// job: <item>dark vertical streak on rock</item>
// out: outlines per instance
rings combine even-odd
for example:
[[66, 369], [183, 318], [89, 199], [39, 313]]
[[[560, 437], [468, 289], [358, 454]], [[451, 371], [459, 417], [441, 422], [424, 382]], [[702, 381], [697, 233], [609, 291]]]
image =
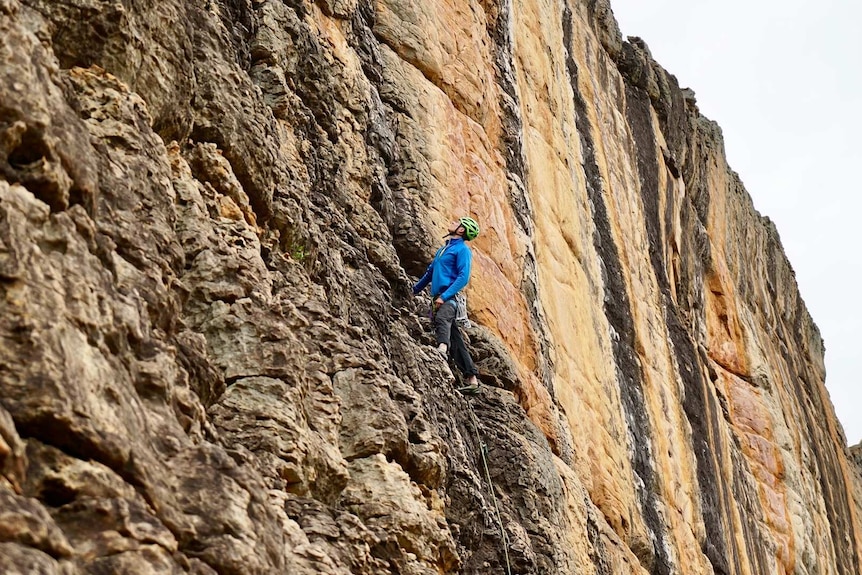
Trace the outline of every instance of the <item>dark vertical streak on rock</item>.
[[386, 225], [401, 265], [407, 273], [418, 276], [423, 273], [428, 263], [428, 254], [433, 253], [437, 246], [428, 240], [437, 233], [424, 229], [420, 203], [414, 200], [414, 189], [417, 184], [411, 176], [404, 175], [411, 171], [412, 160], [399, 132], [401, 117], [411, 118], [411, 111], [404, 108], [404, 103], [392, 96], [386, 97], [384, 65], [380, 51], [380, 43], [373, 33], [376, 20], [375, 8], [371, 0], [359, 0], [351, 22], [351, 30], [348, 41], [359, 57], [363, 72], [370, 85], [370, 103], [365, 138], [369, 155], [378, 166], [372, 171], [370, 203]]
[[251, 52], [249, 48], [249, 40], [257, 31], [257, 24], [254, 9], [251, 4], [251, 0], [220, 0], [223, 7], [221, 14], [222, 23], [229, 32], [231, 37], [237, 63], [241, 68], [247, 71], [251, 64]]
[[[798, 428], [810, 447], [814, 460], [809, 469], [819, 482], [826, 513], [829, 520], [830, 536], [835, 551], [836, 573], [853, 574], [862, 572], [862, 568], [854, 551], [856, 547], [855, 534], [850, 520], [852, 503], [847, 496], [852, 491], [842, 470], [835, 444], [825, 420], [831, 410], [824, 404], [820, 386], [811, 382], [818, 377], [807, 370], [805, 364], [782, 343], [777, 348], [788, 370], [793, 393], [799, 403], [804, 420], [798, 422]], [[789, 304], [794, 315], [785, 322], [779, 323], [774, 328], [779, 342], [794, 343], [794, 349], [806, 349], [803, 332], [804, 303], [797, 300]], [[765, 248], [767, 254], [769, 286], [770, 295], [774, 295], [784, 281], [781, 277], [783, 273], [779, 268], [783, 251], [773, 224], [767, 219], [769, 233]], [[777, 310], [776, 317], [782, 316], [781, 310]]]
[[[526, 237], [534, 238], [533, 215], [525, 186], [527, 171], [523, 145], [523, 128], [514, 72], [511, 68], [511, 63], [514, 58], [509, 22], [511, 17], [511, 0], [507, 0], [499, 4], [494, 36], [498, 45], [495, 58], [499, 84], [503, 89], [500, 104], [504, 127], [503, 138], [508, 177], [509, 202], [517, 223]], [[542, 315], [538, 289], [538, 265], [534, 250], [530, 249], [525, 255], [520, 288], [526, 300], [531, 322], [538, 346], [538, 354], [541, 359], [538, 363], [538, 374], [552, 399], [556, 402], [556, 395], [551, 355], [551, 345], [548, 340], [546, 323]], [[559, 437], [559, 443], [556, 447], [557, 454], [569, 464], [572, 460], [573, 449], [568, 433], [561, 433]]]
[[[497, 83], [500, 88], [499, 104], [502, 122], [501, 147], [506, 161], [509, 201], [516, 222], [522, 233], [531, 239], [534, 235], [532, 211], [525, 186], [527, 170], [523, 141], [523, 123], [520, 110], [516, 75], [513, 69], [514, 55], [513, 39], [511, 34], [512, 0], [502, 0], [498, 2], [483, 2], [486, 18], [486, 31], [493, 43], [493, 52]], [[531, 249], [525, 255], [520, 289], [526, 300], [532, 327], [537, 340], [538, 354], [541, 359], [538, 363], [538, 374], [553, 400], [556, 401], [550, 345], [546, 335], [547, 331], [542, 315], [537, 283], [538, 267], [534, 253]], [[571, 462], [573, 450], [568, 433], [559, 433], [559, 444], [554, 446], [556, 452], [566, 463]]]
[[647, 94], [627, 83], [626, 88], [626, 112], [628, 124], [636, 143], [637, 165], [640, 182], [640, 191], [644, 207], [645, 225], [649, 241], [649, 255], [661, 292], [665, 294], [669, 292], [669, 284], [661, 248], [663, 244], [660, 225], [661, 218], [659, 209], [658, 164], [655, 152], [655, 128], [651, 120], [650, 103]]
[[[721, 475], [719, 462], [721, 439], [718, 431], [720, 426], [719, 409], [716, 399], [709, 391], [699, 367], [698, 354], [675, 310], [668, 305], [666, 320], [677, 366], [685, 390], [683, 402], [683, 408], [691, 428], [692, 448], [697, 464], [696, 469], [705, 533], [704, 539], [701, 543], [701, 550], [711, 562], [717, 575], [727, 575], [741, 572], [738, 562], [739, 554], [733, 538], [729, 536], [731, 530], [725, 525], [724, 518], [732, 516], [732, 506], [730, 500], [721, 490]], [[730, 557], [737, 563], [732, 571], [728, 561]], [[701, 354], [700, 363], [707, 365], [709, 360]]]
[[[709, 558], [717, 574], [731, 574], [728, 557], [739, 557], [735, 549], [729, 554], [728, 543], [734, 545], [722, 518], [731, 516], [730, 501], [720, 492], [718, 459], [720, 452], [718, 407], [714, 397], [710, 394], [699, 367], [698, 354], [680, 318], [670, 295], [670, 286], [662, 253], [663, 240], [659, 225], [660, 219], [658, 177], [658, 163], [655, 151], [655, 128], [652, 123], [649, 96], [642, 90], [627, 83], [627, 120], [636, 144], [638, 170], [645, 215], [645, 225], [649, 240], [650, 260], [665, 303], [665, 318], [673, 348], [677, 367], [685, 389], [683, 407], [692, 429], [692, 446], [697, 462], [697, 475], [706, 532], [701, 551]], [[703, 357], [704, 366], [708, 360]]]
[[[741, 449], [738, 440], [734, 439], [734, 448], [731, 453], [733, 475], [731, 487], [736, 499], [740, 504], [740, 526], [742, 537], [746, 544], [746, 559], [753, 574], [764, 575], [770, 573], [770, 563], [764, 551], [771, 548], [770, 542], [766, 541], [761, 527], [763, 519], [762, 514], [755, 514], [750, 511], [759, 509], [759, 497], [756, 485], [750, 474], [750, 470]], [[740, 553], [739, 549], [734, 549], [733, 556], [735, 563], [736, 573], [741, 573], [739, 563]], [[725, 514], [731, 510], [725, 509]]]
[[[792, 386], [801, 406], [804, 419], [800, 426], [807, 439], [816, 462], [814, 473], [821, 488], [821, 495], [826, 508], [826, 516], [829, 520], [830, 535], [835, 553], [836, 573], [843, 575], [855, 575], [862, 572], [862, 568], [854, 551], [856, 547], [855, 535], [851, 521], [851, 503], [847, 496], [851, 491], [851, 486], [847, 485], [845, 475], [840, 472], [842, 467], [836, 456], [835, 446], [826, 426], [816, 419], [826, 415], [827, 411], [823, 404], [821, 394], [809, 384], [806, 375], [801, 372], [786, 346], [779, 346], [780, 352], [791, 374]], [[782, 341], [792, 341], [787, 335], [784, 329], [779, 328], [782, 332]]]
[[514, 181], [510, 181], [510, 199], [515, 217], [523, 230], [528, 233], [532, 228], [532, 214], [527, 201], [523, 183], [526, 179], [526, 164], [523, 147], [523, 125], [520, 113], [516, 79], [512, 66], [514, 51], [510, 28], [512, 4], [511, 0], [504, 0], [495, 5], [496, 13], [486, 15], [488, 19], [488, 32], [495, 45], [494, 56], [497, 80], [502, 92], [499, 104], [501, 109], [503, 124], [503, 145], [508, 175], [510, 179], [514, 176]]
[[613, 571], [606, 558], [606, 548], [600, 532], [599, 527], [594, 516], [595, 511], [590, 502], [588, 501], [584, 503], [588, 513], [587, 518], [587, 535], [591, 545], [590, 552], [590, 556], [596, 571], [596, 575], [613, 575]]
[[630, 433], [633, 470], [637, 476], [636, 487], [642, 510], [643, 518], [652, 538], [652, 549], [633, 549], [641, 562], [654, 575], [664, 575], [672, 572], [671, 562], [666, 549], [666, 534], [663, 521], [658, 511], [657, 490], [650, 438], [652, 434], [643, 391], [643, 377], [635, 346], [631, 306], [621, 263], [610, 225], [603, 194], [601, 177], [596, 160], [587, 113], [587, 105], [578, 89], [578, 69], [571, 52], [573, 44], [573, 22], [571, 8], [566, 4], [563, 14], [563, 37], [567, 50], [566, 63], [576, 111], [576, 122], [583, 152], [587, 192], [593, 212], [593, 220], [596, 227], [594, 244], [601, 261], [604, 290], [604, 309], [612, 330], [611, 337], [618, 381], [624, 410]]

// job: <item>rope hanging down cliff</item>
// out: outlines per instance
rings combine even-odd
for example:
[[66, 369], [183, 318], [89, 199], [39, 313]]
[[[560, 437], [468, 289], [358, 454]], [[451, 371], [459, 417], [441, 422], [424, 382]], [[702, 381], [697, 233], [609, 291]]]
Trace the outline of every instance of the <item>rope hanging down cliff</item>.
[[[465, 385], [457, 390], [466, 395], [479, 392], [478, 372], [458, 328], [459, 320], [466, 320], [466, 303], [462, 291], [469, 281], [473, 254], [466, 243], [476, 238], [481, 230], [473, 218], [464, 216], [452, 222], [447, 231], [447, 241], [436, 253], [424, 274], [412, 288], [413, 295], [417, 295], [430, 283], [432, 301], [430, 310], [439, 352], [456, 365], [466, 379]], [[490, 492], [496, 518], [501, 533], [507, 575], [513, 574], [508, 551], [509, 543], [487, 462], [487, 446], [480, 435], [478, 419], [468, 399], [467, 404], [481, 459], [484, 473]]]
[[475, 433], [476, 439], [480, 447], [479, 451], [481, 458], [485, 476], [493, 503], [495, 514], [502, 538], [504, 555], [506, 566], [506, 575], [512, 574], [510, 561], [508, 551], [510, 545], [506, 531], [504, 527], [500, 510], [493, 483], [492, 482], [487, 461], [487, 446], [481, 436], [479, 429], [478, 419], [472, 407], [471, 401], [468, 398], [466, 401]]

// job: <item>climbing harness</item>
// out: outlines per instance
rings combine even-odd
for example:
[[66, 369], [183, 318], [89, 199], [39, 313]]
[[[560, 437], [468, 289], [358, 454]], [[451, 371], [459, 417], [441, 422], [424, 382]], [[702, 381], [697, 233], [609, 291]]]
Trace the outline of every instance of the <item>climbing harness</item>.
[[472, 407], [471, 402], [468, 398], [467, 403], [476, 438], [480, 446], [480, 453], [486, 480], [489, 488], [495, 511], [496, 517], [503, 541], [504, 548], [503, 548], [506, 565], [506, 575], [512, 574], [510, 561], [508, 551], [509, 545], [509, 541], [502, 519], [493, 483], [492, 483], [487, 462], [487, 445], [482, 439], [479, 429], [478, 420]]

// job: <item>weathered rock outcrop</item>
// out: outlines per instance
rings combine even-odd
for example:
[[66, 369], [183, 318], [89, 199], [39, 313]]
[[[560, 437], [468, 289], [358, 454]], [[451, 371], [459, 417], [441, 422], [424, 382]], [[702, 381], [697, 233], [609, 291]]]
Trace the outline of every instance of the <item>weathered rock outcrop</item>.
[[[801, 300], [773, 224], [759, 215], [724, 158], [720, 129], [698, 114], [694, 96], [654, 62], [641, 40], [622, 41], [607, 1], [203, 0], [0, 0], [0, 563], [3, 573], [429, 574], [433, 573], [851, 575], [862, 572], [861, 485], [824, 387], [823, 343]], [[431, 344], [423, 302], [410, 296], [411, 279], [423, 271], [449, 218], [464, 212], [480, 220], [469, 303], [475, 326], [467, 331], [485, 386], [475, 398], [459, 397]]]

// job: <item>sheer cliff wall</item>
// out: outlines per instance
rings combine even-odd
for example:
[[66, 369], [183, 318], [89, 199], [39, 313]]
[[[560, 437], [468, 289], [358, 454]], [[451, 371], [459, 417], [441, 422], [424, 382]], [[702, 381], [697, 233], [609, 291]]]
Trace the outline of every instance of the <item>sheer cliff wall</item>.
[[[624, 43], [606, 1], [325, 0], [0, 0], [0, 562], [4, 573], [429, 574], [433, 573], [855, 575], [862, 569], [859, 480], [826, 392], [822, 339], [804, 306], [773, 224], [760, 216], [724, 157], [721, 133], [636, 38]], [[473, 399], [457, 395], [428, 333], [426, 303], [409, 294], [451, 218], [470, 213], [481, 223], [468, 299], [474, 327], [467, 331], [484, 387]]]

